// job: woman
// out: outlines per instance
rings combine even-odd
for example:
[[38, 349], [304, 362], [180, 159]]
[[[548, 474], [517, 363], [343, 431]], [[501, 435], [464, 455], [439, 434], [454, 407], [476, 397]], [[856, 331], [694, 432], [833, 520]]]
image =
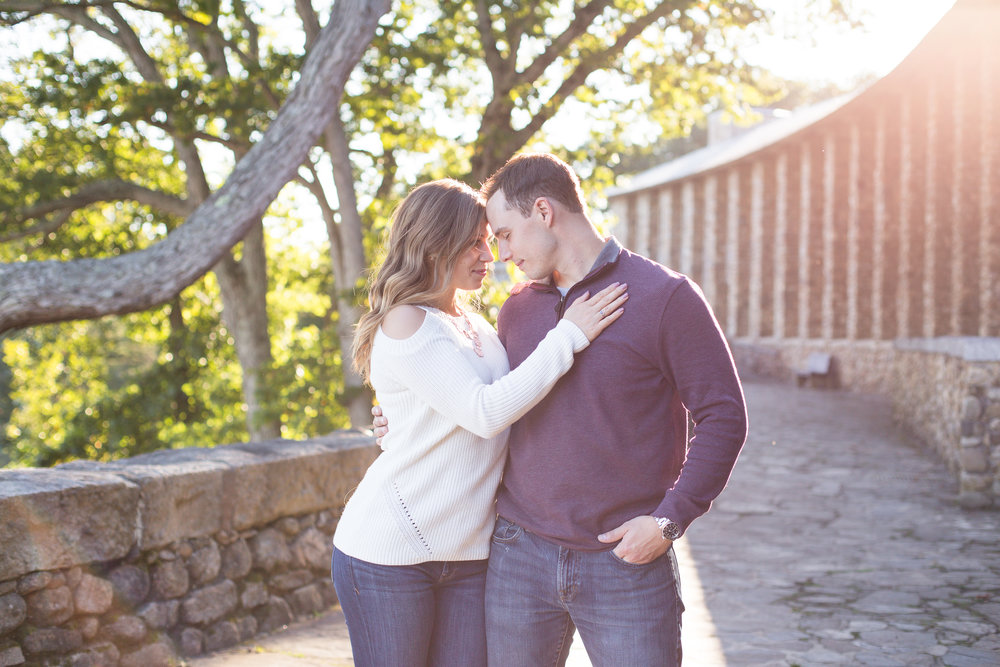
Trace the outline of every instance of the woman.
[[574, 355], [621, 315], [625, 286], [612, 285], [592, 298], [579, 298], [528, 359], [511, 373], [505, 352], [493, 328], [480, 316], [465, 310], [466, 293], [479, 289], [493, 260], [482, 198], [465, 184], [449, 179], [428, 183], [414, 189], [393, 214], [387, 256], [370, 289], [371, 311], [362, 317], [355, 336], [354, 363], [374, 389], [394, 430], [382, 440], [383, 452], [370, 467], [346, 507], [334, 537], [333, 579], [349, 630], [355, 661], [358, 666], [485, 665], [484, 587], [495, 495], [505, 459], [507, 427], [536, 404], [571, 366]]

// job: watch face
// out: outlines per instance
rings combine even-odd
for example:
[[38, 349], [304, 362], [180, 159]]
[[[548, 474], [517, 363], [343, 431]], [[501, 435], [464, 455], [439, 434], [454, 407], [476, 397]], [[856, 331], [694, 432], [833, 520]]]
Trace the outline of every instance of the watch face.
[[681, 530], [678, 524], [665, 518], [658, 519], [658, 523], [661, 529], [662, 537], [669, 540], [675, 540], [679, 537]]

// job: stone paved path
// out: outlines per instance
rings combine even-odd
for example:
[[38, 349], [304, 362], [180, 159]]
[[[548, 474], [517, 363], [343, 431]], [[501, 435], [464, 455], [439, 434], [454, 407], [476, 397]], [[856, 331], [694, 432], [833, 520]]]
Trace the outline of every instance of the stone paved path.
[[[749, 440], [729, 486], [710, 513], [695, 523], [678, 547], [686, 606], [684, 634], [685, 667], [809, 667], [815, 665], [994, 667], [1000, 665], [1000, 512], [962, 510], [954, 501], [957, 486], [936, 455], [910, 443], [894, 428], [888, 403], [878, 397], [804, 389], [763, 382], [746, 383], [751, 425]], [[192, 667], [328, 667], [353, 664], [342, 616], [337, 610], [245, 646], [190, 661]], [[590, 665], [578, 640], [569, 661], [575, 667]]]

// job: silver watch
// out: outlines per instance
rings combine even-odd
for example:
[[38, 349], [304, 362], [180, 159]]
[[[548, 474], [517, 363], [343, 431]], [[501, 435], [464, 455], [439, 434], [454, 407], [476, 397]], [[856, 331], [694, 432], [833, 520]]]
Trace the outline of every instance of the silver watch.
[[654, 517], [660, 529], [662, 539], [673, 541], [679, 538], [682, 532], [680, 525], [665, 517]]

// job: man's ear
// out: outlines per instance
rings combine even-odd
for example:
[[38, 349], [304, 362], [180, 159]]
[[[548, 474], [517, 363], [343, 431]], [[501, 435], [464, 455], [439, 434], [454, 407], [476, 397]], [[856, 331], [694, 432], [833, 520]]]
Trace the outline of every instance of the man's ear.
[[551, 227], [553, 220], [554, 208], [549, 200], [545, 197], [537, 197], [534, 203], [534, 208], [538, 213], [542, 221], [547, 227]]

